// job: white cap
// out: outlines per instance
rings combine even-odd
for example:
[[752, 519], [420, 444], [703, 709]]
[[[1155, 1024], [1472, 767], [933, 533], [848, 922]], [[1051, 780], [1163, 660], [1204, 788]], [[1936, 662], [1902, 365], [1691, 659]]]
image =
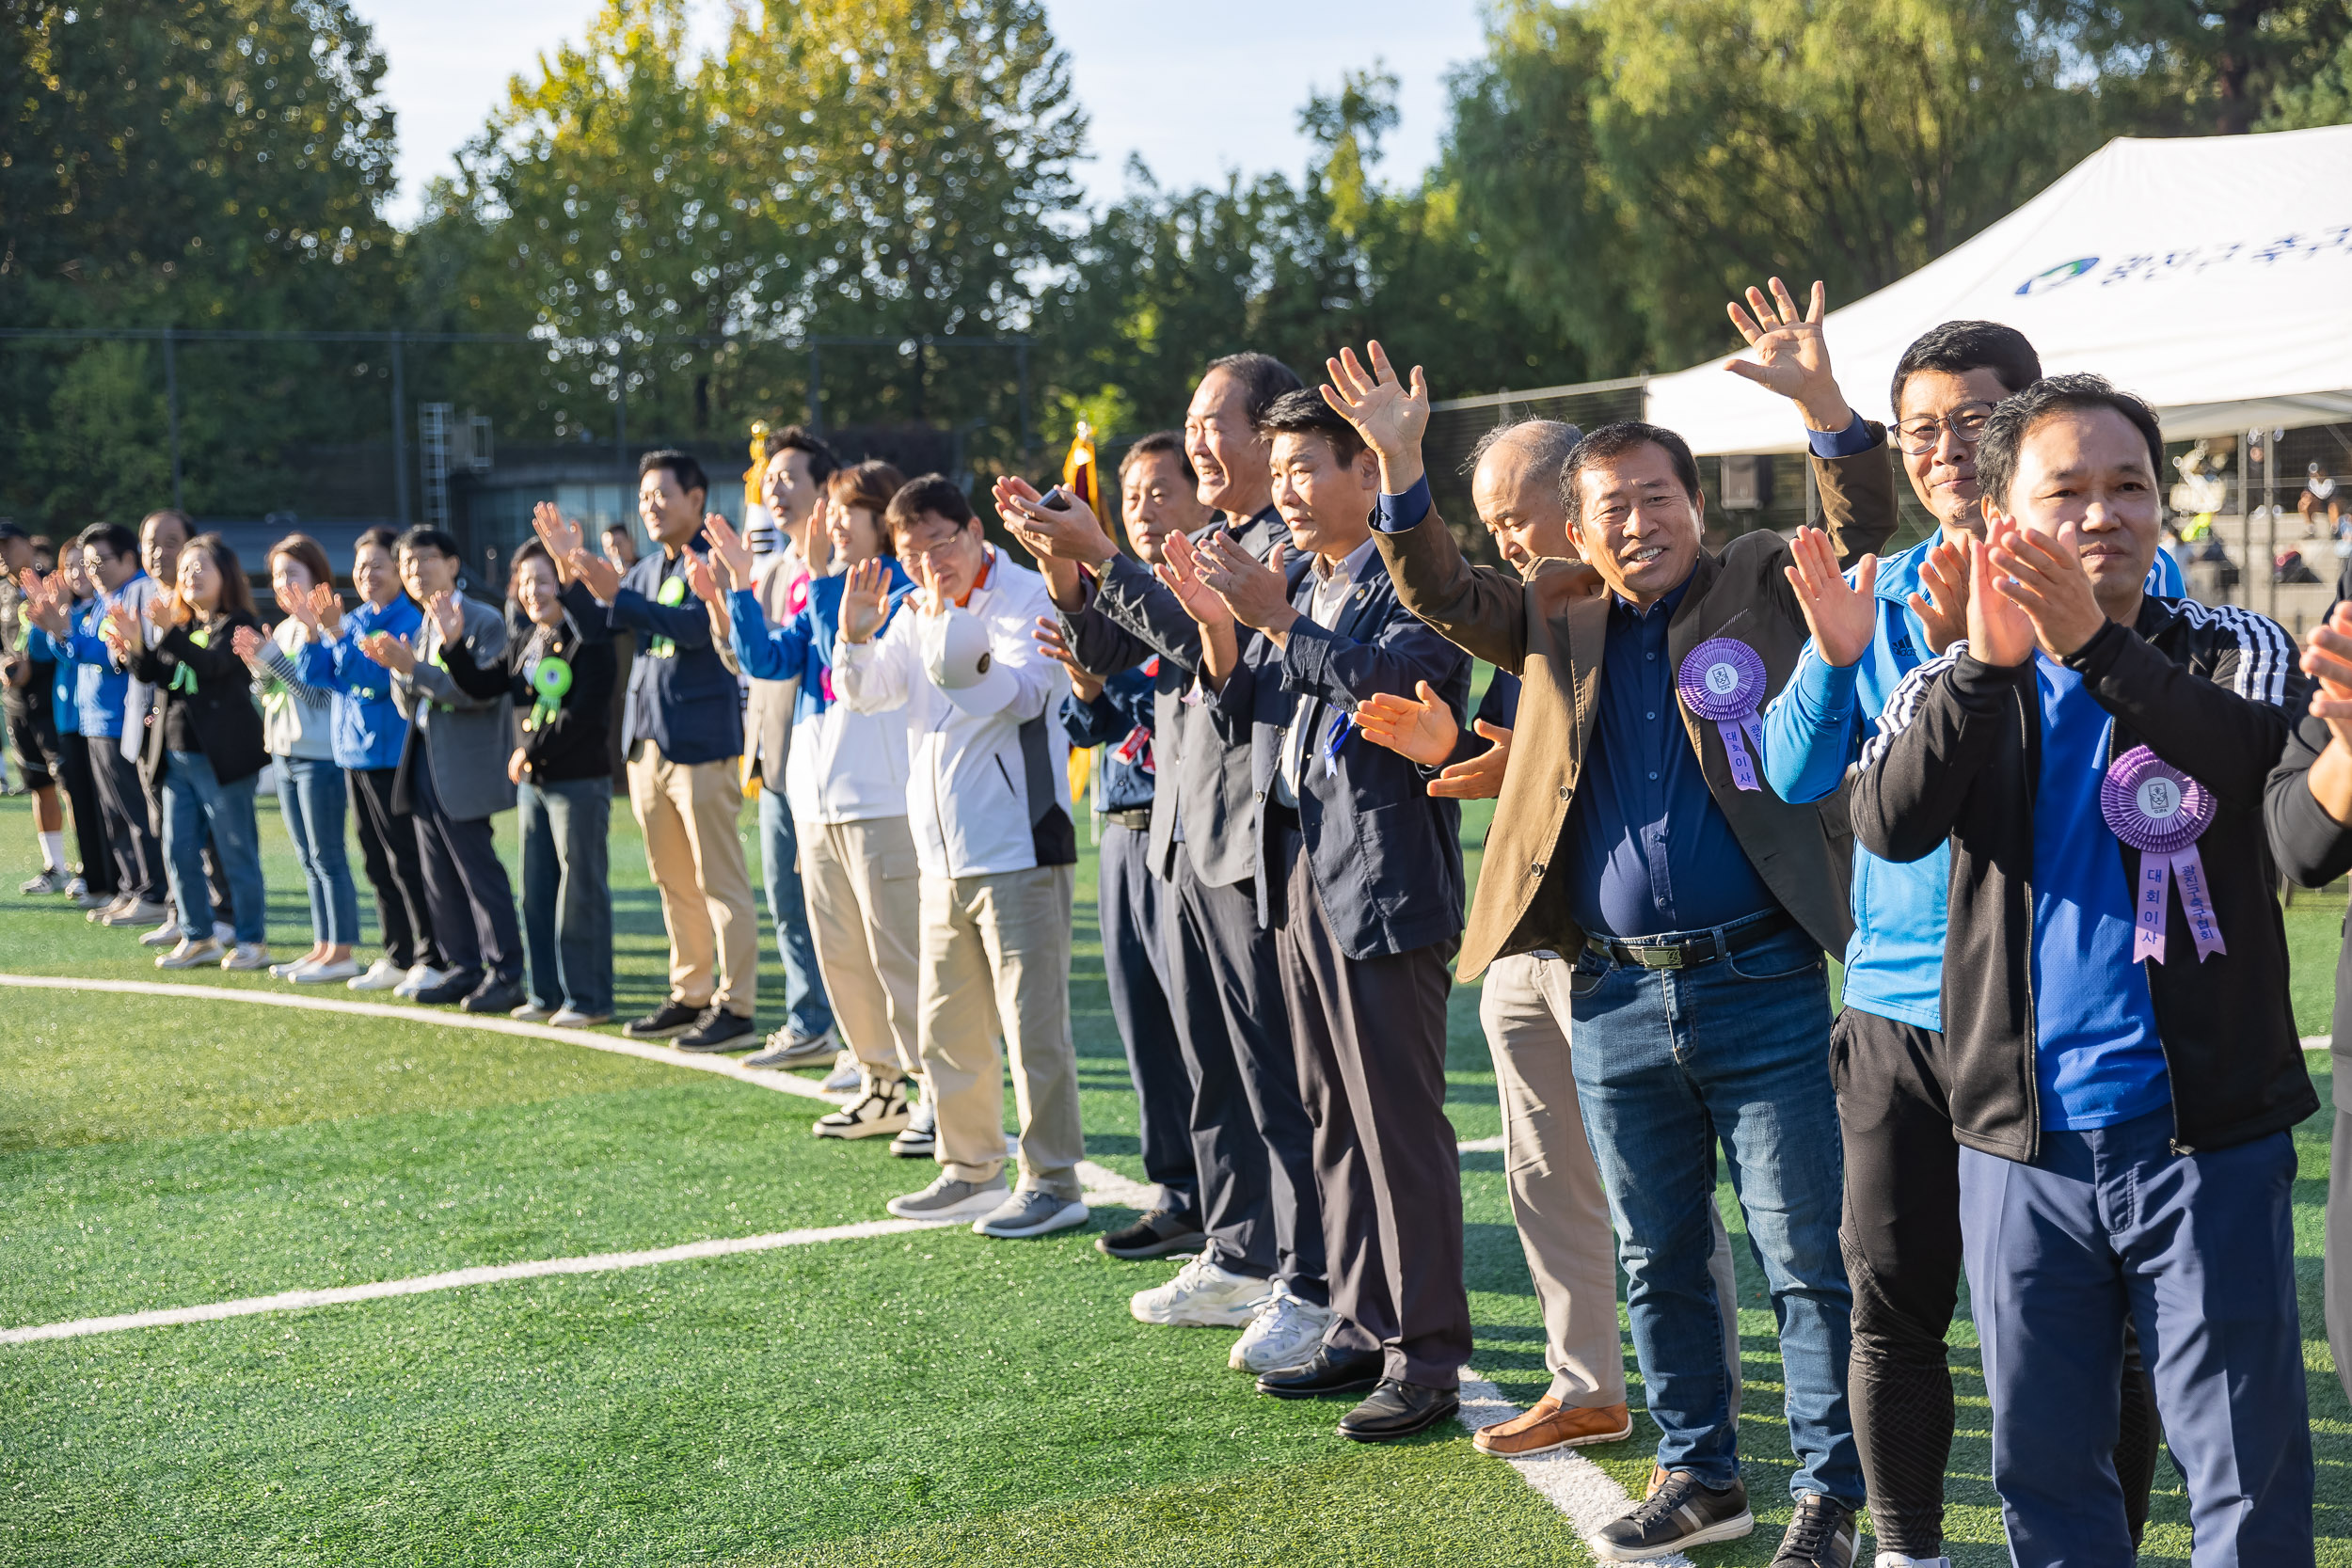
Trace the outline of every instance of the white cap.
[[993, 664], [988, 629], [980, 618], [960, 610], [952, 610], [934, 623], [939, 629], [928, 640], [933, 645], [926, 661], [929, 673], [942, 690], [964, 690], [981, 683]]

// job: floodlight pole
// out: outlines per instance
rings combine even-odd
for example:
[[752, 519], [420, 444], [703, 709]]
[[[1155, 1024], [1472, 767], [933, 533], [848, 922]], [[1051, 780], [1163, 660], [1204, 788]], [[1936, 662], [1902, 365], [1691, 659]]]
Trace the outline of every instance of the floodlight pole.
[[180, 411], [173, 328], [166, 326], [162, 334], [163, 353], [167, 389], [168, 440], [171, 474], [173, 509], [183, 511], [183, 474], [180, 432]]

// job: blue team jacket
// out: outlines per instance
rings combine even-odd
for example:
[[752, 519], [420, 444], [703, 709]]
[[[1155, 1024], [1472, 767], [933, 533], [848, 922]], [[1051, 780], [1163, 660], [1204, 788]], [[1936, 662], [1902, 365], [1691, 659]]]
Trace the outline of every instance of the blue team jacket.
[[398, 766], [409, 726], [392, 700], [390, 672], [360, 652], [359, 640], [378, 630], [409, 643], [422, 620], [422, 610], [404, 594], [380, 610], [369, 601], [345, 616], [339, 638], [331, 643], [307, 642], [297, 667], [305, 683], [334, 691], [329, 735], [337, 766], [349, 770], [373, 770]]

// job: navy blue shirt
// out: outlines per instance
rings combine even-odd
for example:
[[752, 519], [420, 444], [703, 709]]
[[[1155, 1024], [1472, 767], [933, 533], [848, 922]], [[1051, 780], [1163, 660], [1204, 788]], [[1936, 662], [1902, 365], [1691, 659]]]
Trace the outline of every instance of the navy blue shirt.
[[1099, 807], [1106, 813], [1150, 808], [1153, 798], [1155, 776], [1152, 750], [1155, 660], [1109, 676], [1092, 702], [1080, 702], [1073, 692], [1062, 698], [1061, 721], [1073, 745], [1083, 748], [1101, 746]]
[[1562, 840], [1572, 858], [1568, 893], [1571, 914], [1590, 933], [1625, 939], [1702, 930], [1775, 909], [1777, 904], [1751, 864], [1712, 796], [1677, 706], [1668, 626], [1688, 587], [1687, 579], [1644, 612], [1612, 594], [1595, 732]]

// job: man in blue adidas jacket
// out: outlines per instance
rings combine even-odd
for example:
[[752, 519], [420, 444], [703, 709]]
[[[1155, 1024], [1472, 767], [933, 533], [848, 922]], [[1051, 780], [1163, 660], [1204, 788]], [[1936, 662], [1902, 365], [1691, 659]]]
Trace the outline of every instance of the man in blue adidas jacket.
[[[1942, 1568], [1943, 1481], [1954, 1425], [1946, 1345], [1961, 1266], [1957, 1152], [1939, 1057], [1948, 851], [1903, 865], [1887, 862], [1856, 846], [1851, 878], [1854, 922], [1831, 1052], [1847, 1178], [1841, 1240], [1854, 1297], [1849, 1394], [1880, 1550], [1878, 1568]], [[1975, 449], [1994, 404], [2042, 376], [2037, 354], [2021, 333], [1994, 322], [1944, 323], [1912, 343], [1899, 361], [1890, 393], [1899, 454], [1915, 494], [1940, 524], [1936, 535], [1840, 579], [1825, 541], [1807, 530], [1796, 546], [1814, 640], [1765, 717], [1767, 780], [1786, 800], [1816, 800], [1835, 795], [1901, 679], [1965, 633], [1964, 543], [1982, 534]], [[1759, 358], [1740, 372], [1798, 404], [1815, 460], [1852, 456], [1884, 439], [1849, 407], [1835, 379], [1820, 325], [1799, 320], [1776, 279], [1777, 304], [1750, 290], [1754, 318], [1733, 304], [1730, 312]], [[2157, 1431], [2135, 1345], [2125, 1360], [2122, 1433], [2114, 1453], [2135, 1537], [2145, 1521]], [[2185, 592], [2170, 558], [2158, 551], [2146, 592], [2176, 598]]]

